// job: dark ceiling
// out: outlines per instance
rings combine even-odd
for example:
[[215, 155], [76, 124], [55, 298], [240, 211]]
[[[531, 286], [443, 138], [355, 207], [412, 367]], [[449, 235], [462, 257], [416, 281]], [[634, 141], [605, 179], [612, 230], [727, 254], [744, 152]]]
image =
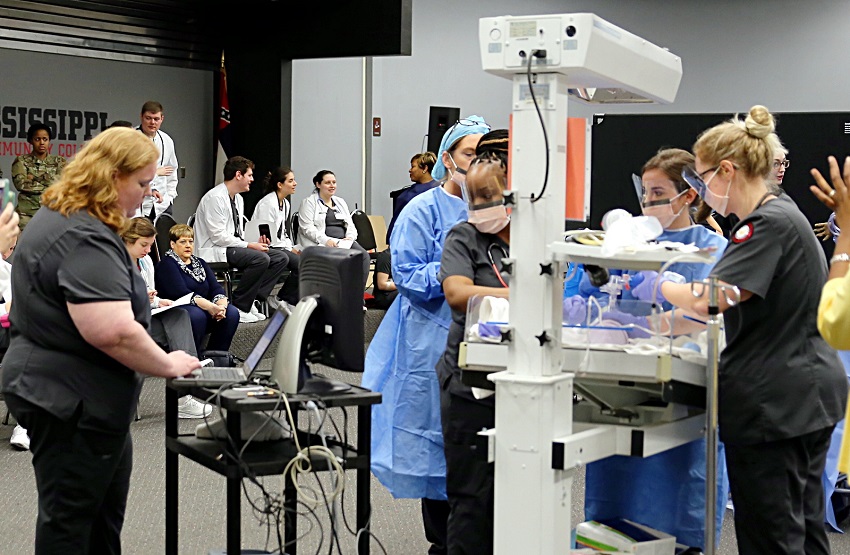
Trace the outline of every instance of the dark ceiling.
[[307, 3], [284, 0], [180, 0], [0, 0], [0, 48], [7, 48], [201, 69], [217, 69], [224, 49], [263, 50], [263, 57], [273, 54], [282, 59], [408, 55], [411, 51], [411, 0], [372, 0], [365, 2], [338, 0]]

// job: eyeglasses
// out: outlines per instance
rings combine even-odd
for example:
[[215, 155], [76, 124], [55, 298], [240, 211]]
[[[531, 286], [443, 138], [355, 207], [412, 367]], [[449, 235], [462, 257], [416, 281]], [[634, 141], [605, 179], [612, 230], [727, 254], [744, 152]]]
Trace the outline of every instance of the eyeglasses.
[[783, 161], [775, 160], [773, 162], [773, 169], [777, 170], [781, 167], [785, 168], [786, 170], [790, 165], [790, 161], [791, 160], [787, 159]]
[[698, 175], [700, 179], [704, 179], [705, 174], [706, 174], [713, 171], [718, 169], [720, 165], [707, 169], [702, 172], [697, 173], [694, 168], [694, 174]]
[[463, 119], [456, 120], [455, 124], [452, 127], [459, 125], [464, 126], [481, 126], [486, 127], [489, 131], [491, 128], [489, 125], [483, 122], [479, 121], [475, 121], [465, 118]]

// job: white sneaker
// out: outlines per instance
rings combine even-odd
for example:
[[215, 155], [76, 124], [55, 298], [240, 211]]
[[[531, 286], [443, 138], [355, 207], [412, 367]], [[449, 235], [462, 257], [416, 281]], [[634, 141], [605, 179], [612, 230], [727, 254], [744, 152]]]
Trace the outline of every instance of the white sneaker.
[[178, 417], [185, 419], [199, 419], [209, 416], [212, 412], [212, 405], [199, 401], [190, 395], [188, 395], [178, 400]]
[[726, 506], [727, 510], [731, 510], [734, 511], [734, 506], [733, 501], [730, 494], [727, 500]]
[[10, 440], [10, 444], [14, 447], [20, 450], [29, 450], [30, 446], [30, 438], [28, 437], [27, 430], [20, 425], [16, 425], [12, 433]]
[[244, 312], [238, 309], [239, 316], [239, 323], [254, 323], [259, 321], [256, 316], [255, 316], [249, 312]]
[[265, 321], [266, 317], [259, 309], [259, 301], [254, 301], [251, 307], [250, 314], [257, 318], [257, 321]]

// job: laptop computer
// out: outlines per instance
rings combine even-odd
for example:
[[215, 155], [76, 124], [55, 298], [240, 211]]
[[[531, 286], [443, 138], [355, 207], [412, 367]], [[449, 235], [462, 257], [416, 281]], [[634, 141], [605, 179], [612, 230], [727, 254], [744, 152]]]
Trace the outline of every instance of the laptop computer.
[[267, 351], [271, 343], [285, 322], [287, 315], [282, 309], [277, 309], [269, 320], [264, 330], [241, 367], [202, 367], [183, 377], [173, 379], [172, 384], [176, 386], [195, 387], [219, 387], [226, 384], [244, 382], [253, 377], [260, 362]]

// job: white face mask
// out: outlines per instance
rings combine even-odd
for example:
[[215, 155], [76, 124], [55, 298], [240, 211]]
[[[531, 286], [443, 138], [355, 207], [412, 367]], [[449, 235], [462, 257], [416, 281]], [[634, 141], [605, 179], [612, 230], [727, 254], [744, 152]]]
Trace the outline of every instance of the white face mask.
[[728, 205], [729, 199], [729, 193], [732, 183], [730, 179], [725, 195], [718, 195], [710, 190], [709, 185], [719, 171], [720, 167], [718, 167], [709, 179], [705, 183], [705, 189], [703, 199], [706, 204], [707, 204], [719, 214], [724, 217], [729, 215]]
[[658, 219], [664, 229], [666, 229], [674, 222], [687, 206], [686, 202], [678, 212], [673, 213], [672, 201], [685, 194], [688, 191], [684, 191], [669, 199], [665, 199], [657, 201], [651, 201], [645, 204], [642, 208], [642, 212], [644, 216], [652, 216]]

